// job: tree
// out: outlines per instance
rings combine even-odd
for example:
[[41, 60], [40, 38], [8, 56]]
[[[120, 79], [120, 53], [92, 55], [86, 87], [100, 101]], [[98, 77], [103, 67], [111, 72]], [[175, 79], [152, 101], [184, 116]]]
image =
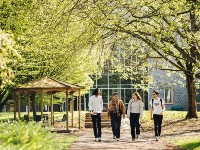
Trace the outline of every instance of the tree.
[[11, 66], [12, 64], [16, 64], [20, 57], [20, 55], [17, 50], [16, 48], [17, 48], [13, 39], [13, 35], [9, 34], [5, 32], [0, 29], [0, 90], [0, 110], [2, 110], [7, 101], [13, 97], [10, 95], [9, 94], [10, 88], [13, 84], [12, 79], [14, 78], [14, 74], [12, 69]]
[[[148, 57], [160, 58], [171, 64], [173, 67], [162, 66], [160, 69], [164, 70], [177, 71], [183, 72], [186, 78], [188, 98], [188, 112], [186, 118], [197, 118], [196, 107], [195, 81], [200, 77], [199, 71], [200, 65], [200, 52], [199, 48], [200, 38], [200, 22], [199, 18], [200, 16], [199, 9], [200, 5], [198, 0], [176, 0], [172, 1], [168, 0], [167, 1], [159, 0], [156, 1], [152, 0], [136, 0], [132, 1], [116, 0], [106, 0], [100, 1], [96, 0], [94, 1], [89, 1], [85, 3], [82, 12], [83, 17], [87, 16], [92, 24], [108, 33], [109, 32], [118, 36], [118, 40], [122, 40], [132, 39], [134, 48], [139, 42], [145, 53], [148, 53]], [[127, 38], [120, 38], [125, 37]]]
[[90, 27], [88, 22], [79, 21], [75, 14], [72, 13], [72, 10], [77, 7], [78, 1], [67, 1], [63, 2], [56, 0], [39, 1], [25, 0], [19, 0], [9, 1], [3, 0], [0, 4], [0, 15], [2, 16], [0, 21], [2, 29], [13, 34], [13, 38], [19, 47], [19, 54], [21, 55], [22, 59], [15, 64], [8, 64], [15, 76], [11, 81], [16, 84], [11, 87], [13, 87], [45, 76], [49, 76], [59, 80], [72, 82], [73, 83], [77, 83], [82, 86], [91, 87], [93, 82], [90, 76], [97, 72], [101, 73], [102, 65], [105, 57], [99, 57], [105, 55], [105, 51], [102, 52], [102, 46], [99, 42], [98, 47], [93, 44], [99, 40], [97, 31]]

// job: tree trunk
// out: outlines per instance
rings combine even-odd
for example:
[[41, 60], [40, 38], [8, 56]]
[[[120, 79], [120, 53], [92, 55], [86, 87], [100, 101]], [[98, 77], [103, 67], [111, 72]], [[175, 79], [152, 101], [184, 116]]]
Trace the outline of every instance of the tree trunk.
[[35, 102], [36, 93], [32, 93], [34, 94], [31, 94], [30, 99], [32, 103], [33, 114], [33, 118], [35, 122], [36, 120], [36, 100]]
[[196, 99], [196, 94], [194, 78], [191, 76], [186, 74], [187, 89], [188, 97], [188, 112], [186, 118], [187, 119], [194, 118], [198, 118], [197, 114]]
[[4, 92], [0, 91], [1, 92], [0, 97], [0, 112], [2, 112], [4, 107], [7, 103], [8, 101], [12, 99], [12, 94], [10, 93], [6, 93], [10, 91], [6, 91]]

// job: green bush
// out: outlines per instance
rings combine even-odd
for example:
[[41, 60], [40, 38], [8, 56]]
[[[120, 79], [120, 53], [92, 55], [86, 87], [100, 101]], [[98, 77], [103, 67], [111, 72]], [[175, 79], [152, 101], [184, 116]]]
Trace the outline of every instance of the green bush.
[[[30, 150], [52, 150], [57, 149], [55, 150], [64, 149], [68, 149], [66, 148], [70, 146], [70, 144], [66, 144], [68, 139], [59, 135], [55, 133], [51, 133], [48, 128], [44, 128], [40, 123], [32, 122], [27, 123], [21, 122], [13, 122], [12, 124], [4, 123], [0, 123], [0, 134], [1, 132], [0, 141], [0, 149], [5, 150], [25, 150], [29, 149]], [[77, 139], [76, 138], [72, 138], [69, 142], [73, 142]]]

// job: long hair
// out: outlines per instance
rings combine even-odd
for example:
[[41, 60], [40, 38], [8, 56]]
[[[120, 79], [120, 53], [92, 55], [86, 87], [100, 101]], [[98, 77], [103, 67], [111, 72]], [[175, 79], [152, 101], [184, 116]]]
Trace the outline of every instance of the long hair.
[[113, 95], [113, 96], [118, 95], [119, 95], [118, 92], [114, 92]]
[[97, 96], [98, 94], [98, 92], [99, 88], [98, 88], [94, 89], [94, 91], [92, 92], [92, 96], [93, 95]]
[[133, 95], [136, 95], [138, 100], [142, 100], [142, 99], [139, 93], [138, 92], [134, 92], [132, 96], [133, 98]]

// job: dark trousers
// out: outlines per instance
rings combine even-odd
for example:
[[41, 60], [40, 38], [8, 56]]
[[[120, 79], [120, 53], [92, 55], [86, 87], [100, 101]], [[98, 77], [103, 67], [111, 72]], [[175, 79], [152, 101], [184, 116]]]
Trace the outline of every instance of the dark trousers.
[[121, 115], [118, 116], [117, 113], [110, 113], [111, 121], [112, 131], [114, 136], [116, 136], [116, 138], [120, 138], [120, 133], [121, 119]]
[[155, 136], [160, 136], [161, 135], [161, 131], [162, 125], [163, 115], [161, 115], [153, 114], [154, 124]]
[[97, 137], [101, 138], [101, 113], [97, 113], [97, 115], [91, 115], [93, 126], [93, 130], [95, 138], [99, 138]]
[[139, 120], [140, 114], [138, 113], [130, 113], [130, 119], [131, 133], [133, 139], [135, 139], [135, 128], [136, 130], [136, 134], [139, 135], [140, 133], [140, 127]]

